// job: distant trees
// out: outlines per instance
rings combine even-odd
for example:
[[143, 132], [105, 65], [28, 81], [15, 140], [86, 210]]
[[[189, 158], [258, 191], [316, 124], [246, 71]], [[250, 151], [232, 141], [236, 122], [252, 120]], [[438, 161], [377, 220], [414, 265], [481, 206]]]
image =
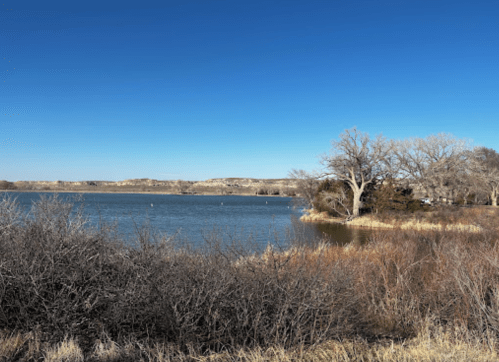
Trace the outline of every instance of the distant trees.
[[6, 181], [4, 180], [0, 180], [0, 190], [13, 190], [17, 188], [13, 182]]
[[299, 194], [299, 198], [295, 199], [295, 205], [309, 208], [313, 206], [313, 203], [319, 182], [318, 179], [319, 177], [316, 173], [308, 172], [304, 170], [300, 170], [292, 169], [288, 174], [288, 178], [295, 180], [295, 191]]
[[469, 147], [465, 140], [458, 139], [451, 135], [442, 133], [437, 135], [431, 135], [425, 138], [413, 138], [396, 142], [396, 146], [394, 150], [395, 159], [397, 164], [398, 175], [422, 188], [428, 196], [431, 202], [452, 202], [456, 196], [457, 191], [461, 186], [460, 181], [466, 178], [465, 174], [467, 170], [466, 164]]
[[[366, 133], [362, 133], [355, 128], [342, 133], [338, 141], [331, 141], [332, 147], [331, 154], [323, 157], [322, 163], [326, 168], [325, 175], [332, 176], [337, 180], [345, 182], [349, 187], [353, 194], [352, 216], [355, 217], [359, 215], [359, 211], [361, 207], [361, 197], [368, 185], [385, 177], [391, 173], [393, 164], [392, 160], [393, 142], [387, 140], [380, 135], [373, 139]], [[343, 197], [342, 193], [338, 193], [337, 197]]]

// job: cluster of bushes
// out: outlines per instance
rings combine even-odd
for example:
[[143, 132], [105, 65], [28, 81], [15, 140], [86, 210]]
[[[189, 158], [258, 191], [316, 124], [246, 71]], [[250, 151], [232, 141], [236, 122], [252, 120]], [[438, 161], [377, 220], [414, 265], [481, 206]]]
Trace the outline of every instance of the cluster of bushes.
[[202, 354], [211, 351], [234, 351], [240, 348], [296, 348], [336, 339], [360, 338], [369, 341], [389, 338], [395, 341], [415, 337], [429, 322], [444, 329], [463, 328], [469, 331], [499, 333], [499, 236], [495, 230], [476, 233], [401, 232], [376, 234], [365, 246], [344, 248], [332, 245], [300, 246], [280, 252], [270, 248], [262, 255], [241, 252], [239, 248], [225, 248], [212, 239], [210, 246], [202, 250], [189, 250], [176, 245], [170, 237], [157, 238], [149, 229], [138, 229], [135, 246], [125, 246], [111, 229], [104, 227], [97, 229], [88, 226], [82, 209], [75, 210], [72, 204], [53, 198], [40, 198], [27, 215], [21, 212], [13, 200], [6, 198], [0, 204], [0, 329], [28, 333], [35, 330], [43, 341], [58, 342], [69, 336], [75, 338], [85, 353], [94, 352], [96, 343], [108, 339], [122, 343], [132, 340], [151, 345], [158, 343], [173, 346], [178, 353]]
[[129, 338], [168, 341], [182, 349], [193, 348], [198, 351], [215, 350], [238, 346], [264, 346], [275, 345], [290, 346], [318, 341], [356, 332], [353, 324], [360, 311], [350, 305], [354, 298], [351, 277], [345, 268], [318, 263], [312, 267], [305, 263], [291, 267], [286, 261], [270, 258], [266, 261], [241, 258], [240, 253], [230, 253], [214, 246], [201, 252], [179, 248], [168, 238], [156, 239], [146, 228], [137, 234], [137, 245], [128, 247], [121, 242], [107, 228], [93, 229], [88, 227], [82, 210], [73, 210], [73, 205], [56, 198], [41, 198], [32, 208], [28, 216], [18, 211], [14, 202], [5, 198], [0, 211], [0, 327], [8, 330], [41, 331], [43, 335], [59, 340], [66, 335], [76, 336], [82, 345], [88, 347], [104, 334], [116, 340]]
[[16, 185], [12, 182], [7, 181], [3, 180], [0, 180], [0, 190], [13, 190], [17, 189]]

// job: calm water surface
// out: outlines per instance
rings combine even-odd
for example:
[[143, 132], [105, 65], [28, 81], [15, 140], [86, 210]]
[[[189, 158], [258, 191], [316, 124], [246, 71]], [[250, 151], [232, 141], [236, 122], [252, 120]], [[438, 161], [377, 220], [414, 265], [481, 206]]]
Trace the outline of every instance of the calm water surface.
[[[220, 239], [227, 241], [234, 239], [241, 241], [251, 241], [263, 247], [270, 243], [278, 243], [284, 246], [292, 239], [309, 240], [318, 238], [326, 234], [333, 241], [341, 244], [353, 241], [364, 242], [369, 235], [369, 231], [349, 228], [342, 225], [323, 224], [319, 225], [301, 223], [298, 219], [302, 213], [294, 209], [291, 204], [292, 199], [279, 197], [224, 196], [170, 195], [139, 194], [83, 194], [84, 211], [93, 226], [99, 226], [99, 220], [109, 223], [118, 222], [118, 231], [125, 239], [132, 240], [137, 228], [147, 223], [156, 231], [165, 235], [175, 235], [197, 247], [215, 235]], [[48, 197], [53, 193], [27, 193], [12, 193], [24, 210], [29, 211], [33, 201], [39, 200], [41, 195]], [[79, 194], [63, 193], [58, 195], [62, 199], [73, 201]], [[82, 202], [73, 202], [77, 208]]]

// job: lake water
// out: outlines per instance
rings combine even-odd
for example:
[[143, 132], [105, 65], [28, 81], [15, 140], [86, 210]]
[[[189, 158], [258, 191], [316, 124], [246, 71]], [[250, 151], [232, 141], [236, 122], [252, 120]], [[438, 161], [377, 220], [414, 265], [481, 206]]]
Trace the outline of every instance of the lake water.
[[[195, 246], [200, 246], [208, 240], [218, 239], [224, 242], [235, 240], [242, 242], [250, 242], [264, 248], [268, 243], [286, 246], [293, 240], [311, 241], [326, 235], [334, 242], [342, 244], [353, 241], [363, 243], [369, 235], [369, 231], [349, 228], [342, 225], [319, 225], [301, 223], [298, 219], [301, 215], [300, 211], [292, 209], [292, 198], [276, 197], [175, 195], [140, 194], [84, 194], [60, 193], [59, 198], [74, 202], [76, 208], [83, 202], [85, 213], [88, 217], [91, 225], [98, 226], [100, 220], [110, 224], [117, 221], [119, 234], [128, 240], [132, 240], [137, 228], [147, 223], [154, 230], [163, 235], [173, 235]], [[27, 193], [10, 193], [24, 210], [29, 211], [33, 201], [39, 200], [41, 194], [47, 197], [54, 195], [50, 193]], [[73, 201], [80, 196], [84, 197], [82, 201]]]

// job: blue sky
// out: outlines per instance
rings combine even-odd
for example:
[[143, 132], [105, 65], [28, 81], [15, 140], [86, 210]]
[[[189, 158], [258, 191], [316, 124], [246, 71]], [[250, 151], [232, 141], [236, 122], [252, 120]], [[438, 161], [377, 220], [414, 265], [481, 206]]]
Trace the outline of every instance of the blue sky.
[[330, 150], [330, 142], [344, 130], [355, 126], [365, 132], [398, 139], [444, 132], [471, 139], [477, 144], [499, 150], [499, 1], [301, 1], [241, 0], [219, 1], [108, 1], [94, 2], [0, 0], [0, 180], [118, 180], [140, 178], [203, 180], [218, 177], [283, 178], [293, 168], [311, 170], [319, 167], [319, 156]]

